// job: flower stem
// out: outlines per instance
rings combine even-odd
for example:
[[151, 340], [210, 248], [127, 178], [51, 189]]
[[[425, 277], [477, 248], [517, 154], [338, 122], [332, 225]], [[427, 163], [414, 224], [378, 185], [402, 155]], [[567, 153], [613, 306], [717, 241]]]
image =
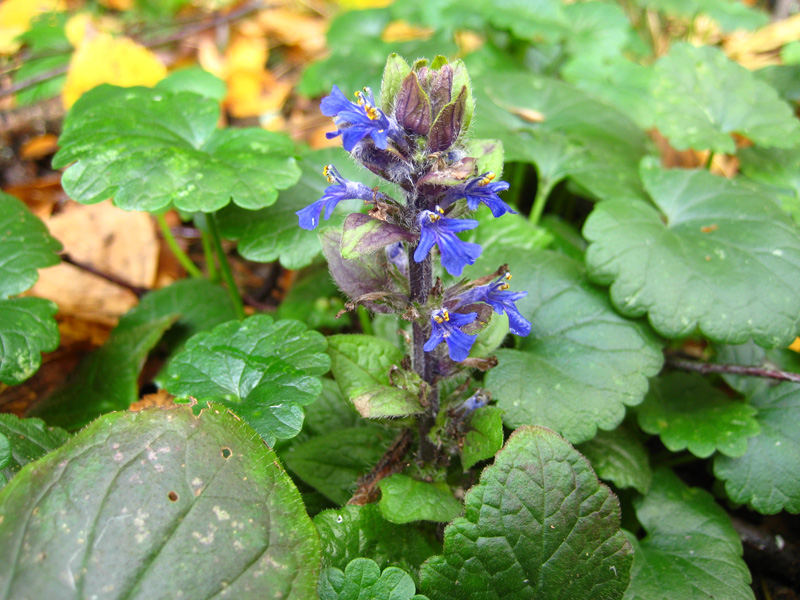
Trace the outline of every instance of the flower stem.
[[207, 273], [209, 280], [215, 283], [219, 282], [219, 275], [217, 271], [212, 244], [208, 234], [204, 230], [200, 229], [202, 246], [203, 247], [206, 264]]
[[166, 221], [164, 214], [157, 214], [156, 219], [166, 243], [173, 254], [191, 277], [203, 277], [202, 273], [199, 268], [195, 265], [182, 249], [173, 235]]
[[215, 213], [207, 213], [206, 218], [209, 232], [219, 263], [220, 270], [222, 277], [226, 284], [238, 318], [243, 320], [245, 316], [242, 299], [234, 280], [232, 272], [221, 242], [217, 225]]
[[548, 197], [553, 187], [549, 180], [544, 179], [540, 179], [532, 209], [529, 218], [530, 223], [533, 225], [537, 225], [541, 217]]

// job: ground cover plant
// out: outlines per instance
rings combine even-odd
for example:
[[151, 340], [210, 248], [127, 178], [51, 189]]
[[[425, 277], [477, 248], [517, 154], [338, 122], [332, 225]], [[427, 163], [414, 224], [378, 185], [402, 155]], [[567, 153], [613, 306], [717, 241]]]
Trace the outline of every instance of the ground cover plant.
[[[195, 57], [206, 70], [179, 62], [170, 72], [149, 49], [179, 38], [123, 35], [176, 20], [185, 3], [90, 3], [81, 14], [45, 10], [0, 44], [18, 62], [8, 94], [22, 107], [54, 97], [68, 108], [44, 168], [58, 170], [56, 187], [87, 210], [116, 207], [157, 226], [177, 274], [167, 285], [140, 287], [75, 257], [52, 219], [14, 185], [0, 194], [0, 403], [0, 456], [0, 598], [243, 598], [445, 600], [468, 598], [632, 600], [794, 598], [800, 585], [795, 514], [800, 513], [800, 214], [798, 102], [800, 15], [770, 23], [766, 8], [731, 1], [533, 2], [426, 0], [330, 12], [324, 52], [303, 58], [273, 113], [261, 70], [292, 62], [299, 43], [268, 59], [264, 32], [287, 15], [256, 1], [204, 16], [216, 37]], [[66, 304], [36, 283], [61, 259], [137, 294], [101, 344], [74, 361], [67, 376], [47, 383], [48, 359], [76, 329]], [[134, 60], [141, 77], [85, 71], [94, 51]], [[243, 47], [212, 75], [214, 47]], [[103, 238], [95, 252], [110, 252], [114, 238], [88, 229], [77, 236]], [[255, 51], [259, 85], [242, 64]], [[73, 44], [76, 22], [87, 24], [88, 40]], [[321, 120], [313, 127], [293, 127], [297, 115]]]

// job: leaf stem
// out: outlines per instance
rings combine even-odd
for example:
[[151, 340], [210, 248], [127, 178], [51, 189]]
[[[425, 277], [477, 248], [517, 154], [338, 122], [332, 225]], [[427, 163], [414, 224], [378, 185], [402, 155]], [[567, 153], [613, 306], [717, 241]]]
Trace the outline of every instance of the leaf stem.
[[243, 303], [241, 296], [237, 287], [226, 255], [222, 245], [215, 214], [214, 212], [205, 214], [209, 232], [219, 262], [219, 266], [222, 277], [226, 284], [237, 315], [240, 320], [245, 318]]
[[190, 259], [177, 242], [171, 231], [164, 214], [157, 214], [155, 216], [165, 241], [173, 254], [191, 277], [198, 278], [203, 276], [202, 272]]
[[676, 369], [695, 372], [705, 375], [711, 373], [715, 373], [768, 378], [784, 381], [788, 381], [800, 383], [800, 374], [790, 372], [767, 369], [759, 367], [725, 364], [708, 363], [690, 360], [674, 358], [667, 358], [666, 365]]
[[219, 276], [215, 262], [214, 256], [214, 252], [212, 247], [212, 243], [207, 233], [202, 229], [200, 229], [202, 247], [203, 247], [206, 263], [207, 275], [210, 281], [217, 283], [219, 280]]
[[540, 180], [537, 189], [532, 209], [529, 218], [530, 223], [533, 225], [538, 225], [546, 203], [553, 186], [548, 180]]
[[712, 166], [713, 159], [715, 155], [714, 151], [709, 150], [709, 154], [705, 166], [706, 169], [710, 171]]

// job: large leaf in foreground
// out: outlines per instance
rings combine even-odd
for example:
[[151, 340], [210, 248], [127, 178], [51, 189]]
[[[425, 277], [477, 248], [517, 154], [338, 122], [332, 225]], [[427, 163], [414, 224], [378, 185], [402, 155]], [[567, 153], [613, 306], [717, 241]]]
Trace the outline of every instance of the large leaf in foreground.
[[36, 460], [65, 443], [69, 437], [68, 432], [57, 427], [48, 427], [43, 421], [34, 418], [26, 419], [21, 419], [11, 414], [0, 414], [0, 437], [5, 437], [9, 441], [10, 455], [6, 464], [0, 467], [0, 474], [9, 479], [24, 466], [30, 462]]
[[112, 413], [94, 422], [58, 450], [23, 469], [0, 493], [0, 543], [6, 555], [0, 567], [0, 598], [204, 598], [223, 593], [245, 600], [262, 598], [265, 589], [278, 598], [304, 600], [314, 596], [319, 565], [319, 542], [295, 486], [252, 429], [221, 407], [213, 407], [195, 416], [189, 408]]
[[589, 283], [581, 265], [572, 259], [550, 252], [531, 252], [520, 258], [510, 257], [514, 290], [528, 290], [528, 297], [518, 303], [519, 310], [532, 324], [532, 332], [523, 341], [522, 350], [503, 349], [496, 352], [500, 364], [486, 375], [486, 385], [505, 413], [504, 420], [511, 428], [526, 424], [542, 425], [554, 429], [575, 443], [591, 439], [599, 428], [608, 430], [616, 427], [623, 419], [626, 405], [639, 404], [647, 390], [647, 377], [656, 375], [662, 364], [661, 343], [645, 324], [623, 318], [615, 312], [604, 293]]
[[0, 300], [0, 381], [10, 385], [18, 384], [32, 376], [38, 369], [42, 362], [41, 352], [51, 352], [57, 349], [60, 337], [56, 322], [53, 318], [58, 309], [55, 303], [48, 300], [37, 298], [13, 298]]
[[443, 555], [432, 557], [421, 568], [422, 591], [433, 600], [459, 600], [465, 598], [479, 598], [483, 600], [527, 600], [531, 598], [554, 600], [619, 599], [626, 588], [632, 559], [630, 546], [619, 528], [619, 503], [607, 487], [600, 483], [586, 460], [562, 438], [553, 432], [540, 427], [523, 427], [513, 433], [493, 465], [483, 471], [480, 482], [465, 495], [466, 516], [457, 518], [446, 528]]
[[720, 50], [709, 46], [697, 47], [683, 43], [672, 45], [671, 51], [657, 62], [652, 95], [655, 100], [655, 124], [675, 148], [682, 150], [690, 148], [701, 150], [708, 149], [717, 153], [736, 153], [736, 147], [732, 133], [744, 136], [761, 146], [785, 148], [797, 146], [800, 127], [788, 104], [780, 99], [776, 91], [745, 68], [727, 58]]
[[787, 346], [795, 339], [800, 311], [800, 236], [791, 219], [767, 196], [701, 170], [664, 170], [648, 162], [642, 169], [643, 180], [655, 206], [643, 202], [611, 201], [597, 205], [584, 226], [584, 235], [590, 242], [586, 258], [591, 279], [605, 285], [611, 284], [611, 300], [619, 311], [628, 316], [637, 317], [646, 313], [655, 330], [669, 338], [684, 337], [698, 331], [715, 342], [742, 343], [753, 337], [758, 344], [768, 347]]
[[288, 137], [258, 128], [216, 130], [220, 107], [214, 99], [190, 92], [139, 87], [125, 88], [103, 85], [84, 94], [72, 108], [66, 119], [63, 133], [59, 140], [61, 148], [52, 162], [55, 168], [75, 163], [64, 172], [63, 185], [69, 196], [83, 203], [94, 203], [113, 196], [115, 204], [127, 210], [158, 211], [171, 205], [189, 212], [218, 210], [232, 201], [243, 208], [256, 209], [271, 205], [277, 200], [277, 190], [288, 188], [296, 182], [301, 172], [293, 159], [294, 145]]
[[277, 439], [288, 439], [300, 432], [303, 419], [302, 406], [314, 401], [323, 390], [319, 377], [328, 371], [330, 362], [325, 352], [326, 342], [322, 334], [306, 330], [305, 324], [289, 319], [275, 322], [268, 315], [255, 315], [243, 321], [233, 321], [217, 326], [213, 331], [197, 334], [187, 342], [185, 349], [173, 359], [168, 370], [167, 390], [179, 397], [192, 397], [201, 402], [208, 401], [224, 404], [250, 424], [269, 445], [274, 445]]
[[634, 559], [631, 571], [631, 583], [624, 600], [707, 600], [711, 598], [730, 600], [752, 600], [754, 597], [749, 585], [750, 573], [742, 557], [742, 546], [728, 516], [705, 490], [687, 487], [669, 470], [656, 471], [650, 492], [636, 503], [637, 516], [648, 535], [638, 542], [632, 534], [628, 536], [634, 548]]
[[714, 472], [717, 477], [724, 480], [726, 492], [736, 502], [745, 503], [763, 514], [772, 514], [785, 510], [794, 513], [800, 513], [800, 468], [798, 460], [800, 453], [800, 385], [786, 382], [772, 388], [761, 388], [751, 397], [751, 402], [758, 410], [756, 418], [761, 428], [761, 434], [749, 439], [747, 451], [739, 458], [719, 456], [715, 459]]
[[61, 249], [61, 244], [50, 235], [45, 225], [27, 209], [21, 201], [10, 195], [0, 192], [0, 300], [21, 293], [32, 287], [38, 278], [38, 269], [54, 265], [60, 262], [57, 254]]

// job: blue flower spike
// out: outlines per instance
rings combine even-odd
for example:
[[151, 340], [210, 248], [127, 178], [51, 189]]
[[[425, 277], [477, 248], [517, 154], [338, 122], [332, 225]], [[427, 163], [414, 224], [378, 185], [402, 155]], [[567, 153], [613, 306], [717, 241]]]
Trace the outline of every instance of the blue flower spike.
[[478, 317], [476, 312], [466, 314], [456, 313], [451, 313], [446, 309], [442, 308], [433, 312], [431, 316], [431, 335], [422, 348], [429, 353], [443, 341], [447, 343], [450, 359], [456, 362], [460, 362], [466, 359], [477, 336], [464, 333], [461, 328], [473, 322]]
[[372, 200], [375, 193], [372, 189], [361, 183], [351, 181], [343, 178], [333, 165], [326, 165], [323, 170], [323, 174], [331, 185], [325, 189], [322, 198], [297, 212], [300, 227], [307, 230], [313, 230], [319, 225], [321, 212], [325, 208], [324, 218], [328, 221], [339, 201], [350, 199]]
[[519, 300], [527, 296], [527, 292], [510, 292], [508, 282], [513, 275], [507, 272], [490, 284], [473, 288], [461, 294], [458, 298], [457, 307], [479, 302], [485, 303], [491, 306], [496, 313], [501, 314], [505, 312], [508, 316], [511, 333], [523, 337], [529, 335], [531, 328], [531, 323], [521, 315], [515, 303]]
[[440, 252], [442, 265], [450, 275], [460, 276], [465, 265], [473, 265], [482, 252], [480, 245], [463, 241], [458, 238], [456, 233], [472, 229], [478, 226], [478, 221], [470, 219], [456, 219], [443, 217], [444, 210], [437, 205], [435, 212], [426, 210], [421, 211], [418, 217], [420, 228], [420, 240], [414, 254], [414, 260], [418, 263], [424, 261], [433, 245], [437, 244]]
[[356, 91], [357, 102], [350, 101], [340, 89], [334, 85], [331, 94], [322, 100], [320, 106], [321, 111], [325, 116], [332, 117], [337, 127], [337, 131], [325, 134], [329, 140], [341, 135], [344, 149], [350, 153], [360, 141], [366, 137], [371, 137], [376, 147], [383, 150], [387, 148], [388, 138], [397, 134], [398, 127], [377, 107], [371, 90], [365, 87], [363, 91]]
[[493, 181], [496, 177], [494, 172], [489, 171], [465, 184], [456, 186], [449, 191], [445, 201], [448, 205], [460, 199], [465, 197], [469, 210], [475, 210], [481, 202], [489, 207], [494, 217], [499, 217], [506, 213], [517, 214], [509, 205], [499, 198], [498, 193], [509, 189], [509, 183], [504, 181]]

